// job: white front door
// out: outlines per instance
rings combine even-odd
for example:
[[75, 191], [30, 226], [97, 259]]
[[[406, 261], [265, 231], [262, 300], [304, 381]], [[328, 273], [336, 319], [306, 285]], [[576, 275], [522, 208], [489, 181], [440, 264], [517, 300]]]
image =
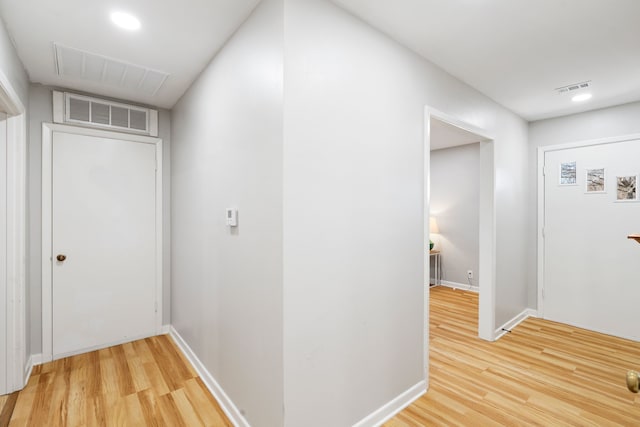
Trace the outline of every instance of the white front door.
[[7, 343], [7, 315], [8, 311], [7, 302], [7, 198], [7, 115], [0, 112], [0, 395], [6, 394], [9, 390], [7, 378], [7, 352], [8, 348]]
[[[640, 245], [627, 239], [627, 235], [640, 232], [640, 201], [617, 201], [617, 177], [637, 176], [640, 172], [640, 140], [604, 144], [545, 152], [544, 283], [543, 314], [544, 318], [628, 339], [640, 340], [640, 329], [638, 321], [638, 303], [640, 299]], [[600, 169], [604, 169], [604, 187], [602, 192], [587, 191], [587, 171], [592, 170], [596, 182]], [[566, 164], [565, 185], [561, 184], [561, 164]], [[571, 172], [575, 161], [576, 182], [572, 185]], [[599, 190], [598, 184], [588, 190]]]
[[52, 351], [54, 359], [152, 335], [156, 333], [156, 149], [154, 144], [53, 131], [52, 143]]

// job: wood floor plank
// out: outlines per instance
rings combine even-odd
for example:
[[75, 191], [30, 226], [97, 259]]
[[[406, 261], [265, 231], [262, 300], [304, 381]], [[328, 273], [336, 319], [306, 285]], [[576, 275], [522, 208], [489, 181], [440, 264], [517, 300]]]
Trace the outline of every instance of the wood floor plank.
[[184, 389], [180, 389], [171, 393], [175, 403], [184, 421], [188, 426], [193, 427], [205, 426], [201, 418], [184, 391]]
[[[386, 427], [447, 426], [640, 426], [640, 396], [628, 392], [623, 381], [627, 369], [640, 367], [640, 344], [540, 319], [528, 319], [497, 342], [491, 343], [477, 339], [477, 294], [438, 287], [431, 289], [430, 326], [430, 389], [426, 394], [386, 423]], [[30, 426], [232, 426], [220, 407], [196, 373], [168, 336], [159, 336], [60, 360], [35, 367], [27, 385], [17, 396], [10, 427]]]
[[9, 398], [9, 395], [0, 395], [0, 414], [3, 410], [5, 405]]
[[8, 395], [0, 396], [0, 427], [6, 427], [8, 426], [16, 404], [19, 393], [15, 392]]
[[[626, 369], [640, 368], [640, 343], [622, 339], [540, 319], [528, 319], [497, 342], [491, 343], [477, 339], [477, 294], [435, 286], [430, 292], [430, 389], [426, 394], [386, 423], [386, 427], [457, 425], [482, 426], [494, 424], [508, 426], [640, 426], [640, 397], [627, 391], [625, 384]], [[464, 413], [464, 422], [459, 419], [459, 413]]]
[[159, 336], [59, 360], [35, 367], [26, 387], [16, 397], [15, 409], [9, 423], [10, 427], [59, 426], [71, 427], [80, 426], [94, 427], [123, 426], [232, 426], [204, 384], [168, 336]]

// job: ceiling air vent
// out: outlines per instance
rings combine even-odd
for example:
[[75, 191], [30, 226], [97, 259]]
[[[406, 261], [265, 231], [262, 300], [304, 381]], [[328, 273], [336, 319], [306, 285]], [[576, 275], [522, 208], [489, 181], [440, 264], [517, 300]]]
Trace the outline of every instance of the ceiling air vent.
[[54, 49], [57, 75], [65, 77], [76, 78], [101, 84], [106, 86], [140, 92], [146, 95], [154, 96], [160, 89], [169, 76], [167, 73], [100, 55], [54, 43]]
[[555, 89], [558, 93], [562, 94], [563, 93], [568, 93], [591, 87], [592, 84], [591, 81], [585, 81], [583, 82], [577, 83], [561, 87]]
[[156, 110], [108, 101], [102, 99], [73, 94], [54, 91], [54, 122], [82, 125], [154, 136], [158, 136], [158, 114]]

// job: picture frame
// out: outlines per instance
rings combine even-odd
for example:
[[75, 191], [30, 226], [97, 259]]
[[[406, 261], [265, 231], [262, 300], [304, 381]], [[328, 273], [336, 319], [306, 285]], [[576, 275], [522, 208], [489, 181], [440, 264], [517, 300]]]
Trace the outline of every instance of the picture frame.
[[616, 177], [616, 202], [638, 202], [638, 174], [633, 175], [621, 175]]
[[571, 161], [569, 162], [564, 162], [560, 163], [559, 184], [561, 186], [573, 186], [577, 185], [577, 161]]
[[603, 166], [602, 168], [598, 168], [586, 169], [585, 174], [585, 194], [601, 194], [606, 193], [606, 170]]

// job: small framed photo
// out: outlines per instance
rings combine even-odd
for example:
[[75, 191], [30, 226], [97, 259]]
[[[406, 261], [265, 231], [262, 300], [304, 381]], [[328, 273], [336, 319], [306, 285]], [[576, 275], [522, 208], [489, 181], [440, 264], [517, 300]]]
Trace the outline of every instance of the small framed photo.
[[599, 168], [597, 169], [586, 169], [586, 193], [592, 194], [593, 193], [605, 193], [605, 168]]
[[577, 165], [576, 160], [572, 162], [566, 162], [560, 164], [560, 185], [577, 185]]
[[628, 176], [618, 176], [616, 180], [617, 196], [617, 201], [638, 201], [637, 185], [638, 181], [638, 175], [630, 175]]

